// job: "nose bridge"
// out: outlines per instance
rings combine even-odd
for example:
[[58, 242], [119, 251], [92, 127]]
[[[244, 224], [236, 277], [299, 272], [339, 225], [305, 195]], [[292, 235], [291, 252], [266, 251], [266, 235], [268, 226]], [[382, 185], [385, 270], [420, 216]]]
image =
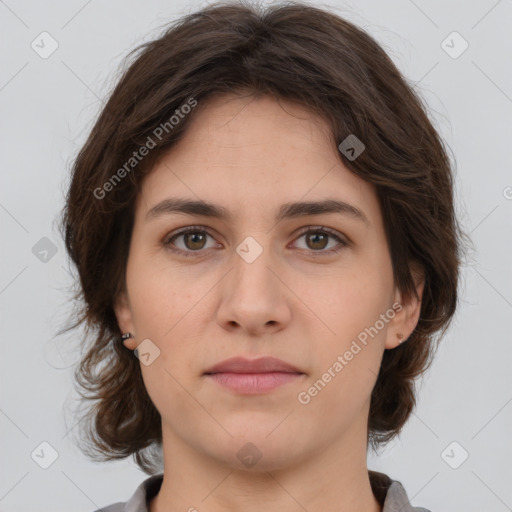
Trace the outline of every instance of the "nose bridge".
[[[252, 235], [248, 235], [236, 246], [234, 260], [233, 285], [242, 290], [248, 287], [253, 289], [253, 293], [257, 292], [259, 288], [268, 291], [272, 284], [270, 281], [275, 278], [269, 269], [272, 265], [272, 250], [270, 246], [270, 236], [267, 236], [263, 233]], [[249, 295], [251, 290], [248, 289]]]
[[218, 312], [218, 321], [225, 329], [232, 329], [235, 324], [247, 332], [253, 333], [264, 332], [266, 328], [281, 329], [290, 320], [290, 315], [279, 279], [274, 275], [276, 264], [270, 244], [270, 235], [265, 235], [263, 231], [258, 234], [245, 237], [236, 247], [232, 262], [233, 268], [223, 286], [221, 294]]

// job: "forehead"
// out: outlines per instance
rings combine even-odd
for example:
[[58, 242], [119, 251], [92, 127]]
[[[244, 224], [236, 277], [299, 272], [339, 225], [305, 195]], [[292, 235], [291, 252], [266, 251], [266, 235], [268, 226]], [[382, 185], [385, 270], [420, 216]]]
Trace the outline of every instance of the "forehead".
[[[246, 162], [247, 165], [256, 165], [269, 159], [290, 160], [292, 156], [286, 151], [292, 148], [303, 148], [302, 155], [309, 152], [317, 160], [326, 161], [332, 158], [331, 152], [326, 151], [329, 145], [330, 130], [326, 122], [318, 115], [303, 105], [284, 99], [278, 99], [265, 95], [255, 97], [251, 95], [245, 96], [231, 94], [215, 96], [206, 100], [203, 104], [199, 104], [190, 121], [182, 146], [189, 144], [215, 144], [215, 148], [202, 148], [205, 155], [207, 149], [209, 158], [215, 155], [220, 159], [224, 156], [235, 159], [237, 155], [258, 158]], [[272, 151], [277, 148], [282, 150], [276, 153]]]
[[330, 199], [343, 201], [364, 212], [371, 225], [380, 212], [374, 187], [357, 176], [345, 167], [325, 121], [309, 109], [299, 104], [267, 96], [257, 97], [241, 97], [233, 95], [224, 95], [211, 98], [197, 106], [181, 140], [160, 158], [143, 182], [137, 207], [146, 214], [157, 204], [172, 196], [218, 204], [234, 216], [272, 214], [277, 215], [283, 204], [300, 201], [319, 201]]

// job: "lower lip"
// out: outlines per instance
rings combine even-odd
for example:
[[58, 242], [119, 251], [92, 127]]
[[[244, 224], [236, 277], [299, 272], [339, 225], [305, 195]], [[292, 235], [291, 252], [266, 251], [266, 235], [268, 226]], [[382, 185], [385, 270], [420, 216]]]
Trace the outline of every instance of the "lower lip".
[[304, 374], [297, 373], [275, 372], [263, 373], [226, 373], [207, 374], [206, 376], [223, 386], [239, 393], [250, 394], [255, 394], [270, 391], [285, 384], [296, 380]]

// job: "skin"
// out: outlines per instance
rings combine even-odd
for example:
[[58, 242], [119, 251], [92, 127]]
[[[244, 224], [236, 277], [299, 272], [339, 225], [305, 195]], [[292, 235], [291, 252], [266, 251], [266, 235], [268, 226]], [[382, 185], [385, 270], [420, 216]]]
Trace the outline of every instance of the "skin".
[[[121, 331], [135, 334], [124, 345], [133, 351], [147, 337], [161, 352], [149, 366], [140, 363], [145, 386], [162, 419], [164, 478], [160, 493], [149, 503], [149, 512], [206, 511], [282, 512], [325, 511], [377, 512], [383, 510], [372, 493], [367, 471], [367, 423], [370, 399], [384, 350], [392, 350], [415, 329], [420, 311], [420, 300], [405, 298], [394, 285], [391, 261], [375, 187], [349, 172], [329, 137], [328, 124], [307, 109], [290, 101], [224, 94], [199, 105], [182, 140], [162, 157], [145, 179], [138, 197], [126, 276], [126, 292], [117, 299], [115, 310]], [[296, 365], [305, 375], [272, 391], [256, 395], [242, 395], [224, 388], [202, 375], [210, 366], [237, 355], [252, 359], [270, 355]], [[297, 395], [314, 384], [352, 344], [356, 337], [396, 303], [403, 307], [308, 404], [299, 403]], [[364, 211], [368, 225], [348, 215], [329, 213], [275, 221], [275, 214], [283, 202], [316, 200], [341, 199]], [[147, 218], [148, 211], [161, 201], [171, 196], [213, 202], [226, 208], [234, 215], [229, 221], [177, 212]], [[174, 247], [193, 254], [189, 257], [174, 253], [164, 244], [178, 228], [197, 225], [210, 232], [174, 238]], [[264, 251], [249, 264], [235, 250], [248, 235], [254, 238]], [[236, 453], [250, 441], [263, 457], [250, 469], [239, 460]], [[348, 246], [329, 235], [326, 242], [301, 233], [305, 227], [330, 227]], [[424, 280], [418, 278], [417, 291], [421, 298]], [[336, 254], [325, 254], [331, 248], [340, 248]]]

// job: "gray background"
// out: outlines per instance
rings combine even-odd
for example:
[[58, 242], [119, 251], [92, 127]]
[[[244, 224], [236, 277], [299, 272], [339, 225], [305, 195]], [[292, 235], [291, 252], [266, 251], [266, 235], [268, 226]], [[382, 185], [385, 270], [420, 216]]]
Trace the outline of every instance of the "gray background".
[[[207, 4], [148, 0], [138, 2], [83, 0], [45, 2], [0, 0], [0, 101], [1, 115], [0, 190], [1, 254], [0, 295], [2, 348], [0, 422], [1, 434], [0, 511], [90, 511], [107, 504], [126, 500], [146, 476], [130, 461], [100, 464], [89, 461], [74, 445], [73, 436], [78, 429], [71, 410], [76, 397], [72, 385], [72, 368], [77, 359], [77, 335], [55, 337], [70, 311], [68, 262], [55, 223], [62, 204], [69, 167], [101, 107], [101, 101], [115, 82], [117, 67], [127, 52], [143, 41], [156, 37], [164, 23]], [[512, 203], [511, 142], [512, 85], [511, 58], [512, 1], [508, 0], [457, 1], [367, 0], [323, 4], [366, 29], [380, 42], [407, 77], [414, 82], [428, 104], [435, 124], [455, 154], [457, 207], [464, 228], [471, 233], [476, 250], [464, 265], [460, 309], [430, 371], [419, 383], [418, 406], [400, 437], [378, 455], [369, 454], [369, 468], [383, 471], [403, 483], [413, 504], [436, 511], [512, 511], [511, 471], [512, 383], [510, 368], [512, 349], [509, 322], [512, 311], [512, 277], [511, 264]], [[46, 30], [58, 44], [57, 50], [45, 60], [31, 48], [32, 41], [42, 46], [40, 34]], [[39, 443], [48, 442], [59, 454], [49, 469], [42, 469], [30, 455], [35, 449], [41, 464], [50, 455]], [[461, 39], [448, 38], [450, 57], [441, 44], [455, 30], [469, 43], [469, 48], [457, 58], [452, 57], [463, 48]], [[52, 41], [45, 39], [44, 48], [48, 50]], [[465, 451], [470, 455], [461, 465]]]

